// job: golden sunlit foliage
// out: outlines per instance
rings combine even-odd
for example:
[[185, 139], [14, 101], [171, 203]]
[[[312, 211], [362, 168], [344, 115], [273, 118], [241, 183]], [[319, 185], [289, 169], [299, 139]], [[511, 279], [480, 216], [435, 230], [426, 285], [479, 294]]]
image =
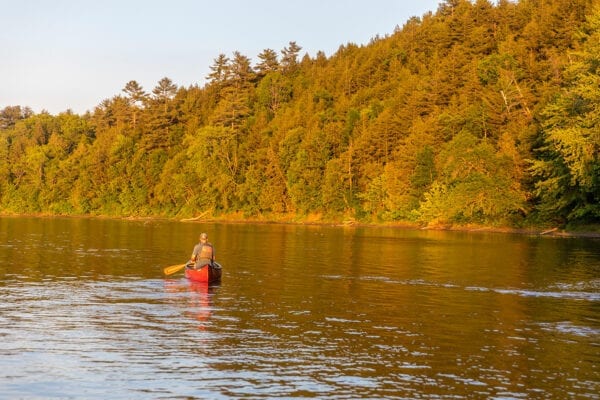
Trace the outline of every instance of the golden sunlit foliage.
[[204, 86], [179, 87], [165, 76], [148, 94], [134, 79], [126, 83], [122, 93], [104, 101], [89, 113], [34, 114], [27, 107], [13, 106], [0, 111], [0, 208], [1, 212], [189, 217], [235, 213], [276, 219], [284, 215], [321, 215], [330, 220], [354, 219], [373, 222], [402, 220], [444, 224], [461, 223], [502, 224], [592, 222], [600, 221], [600, 78], [600, 8], [590, 0], [498, 0], [445, 0], [434, 13], [412, 18], [390, 35], [373, 38], [368, 45], [343, 44], [333, 56], [302, 54], [302, 47], [293, 41], [278, 53], [265, 48], [256, 64], [238, 52], [218, 55]]

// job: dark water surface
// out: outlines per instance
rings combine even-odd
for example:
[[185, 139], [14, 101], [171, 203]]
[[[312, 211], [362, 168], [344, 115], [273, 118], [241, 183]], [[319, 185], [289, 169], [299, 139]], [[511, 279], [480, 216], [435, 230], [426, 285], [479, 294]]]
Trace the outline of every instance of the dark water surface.
[[[122, 399], [173, 398], [278, 398], [311, 397], [326, 399], [383, 398], [473, 398], [526, 399], [600, 398], [600, 240], [594, 239], [555, 238], [500, 234], [415, 231], [385, 228], [355, 228], [304, 226], [212, 224], [77, 219], [2, 218], [0, 227], [0, 398], [17, 399], [50, 398]], [[201, 230], [208, 232], [224, 270], [222, 284], [212, 287], [191, 284], [179, 274], [167, 279], [162, 274], [163, 267], [186, 262]]]

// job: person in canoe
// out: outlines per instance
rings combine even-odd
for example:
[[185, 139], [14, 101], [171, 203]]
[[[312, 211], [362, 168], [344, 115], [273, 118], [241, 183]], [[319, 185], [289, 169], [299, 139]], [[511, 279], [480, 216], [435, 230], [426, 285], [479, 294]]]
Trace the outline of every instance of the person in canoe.
[[196, 269], [200, 269], [207, 265], [213, 265], [215, 258], [215, 250], [213, 245], [208, 242], [208, 237], [207, 233], [201, 233], [199, 239], [199, 243], [194, 247], [192, 255], [189, 264], [194, 265]]

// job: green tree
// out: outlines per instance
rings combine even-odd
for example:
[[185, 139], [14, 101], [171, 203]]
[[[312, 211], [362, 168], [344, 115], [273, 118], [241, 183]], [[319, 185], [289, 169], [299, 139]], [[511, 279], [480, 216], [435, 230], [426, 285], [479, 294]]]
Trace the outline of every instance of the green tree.
[[212, 114], [210, 121], [213, 125], [227, 127], [239, 134], [241, 126], [243, 125], [246, 118], [251, 113], [251, 100], [253, 89], [252, 82], [255, 76], [250, 64], [250, 59], [238, 52], [234, 52], [234, 58], [227, 66], [227, 72], [228, 80], [221, 85], [219, 100], [217, 105]]
[[542, 112], [542, 145], [537, 150], [540, 157], [532, 163], [531, 173], [536, 177], [536, 195], [540, 198], [542, 212], [556, 217], [562, 222], [587, 222], [600, 220], [600, 68], [600, 8], [597, 7], [581, 31], [582, 50], [571, 55], [572, 62], [565, 71], [567, 85]]
[[271, 120], [273, 118], [283, 104], [287, 103], [291, 99], [292, 91], [292, 87], [291, 82], [287, 79], [279, 72], [271, 72], [261, 80], [256, 89], [256, 93], [258, 105], [266, 109]]
[[219, 85], [225, 83], [229, 78], [230, 69], [229, 68], [229, 64], [230, 60], [226, 55], [221, 53], [215, 60], [214, 58], [214, 64], [210, 66], [211, 72], [207, 77], [209, 83], [215, 85]]
[[177, 91], [177, 85], [173, 83], [171, 79], [164, 77], [159, 81], [157, 85], [152, 91], [154, 99], [157, 103], [162, 104], [164, 113], [167, 114], [169, 101], [173, 98]]
[[266, 49], [258, 55], [260, 62], [256, 64], [255, 68], [257, 73], [259, 77], [264, 77], [269, 73], [277, 71], [279, 68], [279, 62], [277, 57], [277, 53], [271, 49]]
[[132, 119], [133, 127], [135, 130], [137, 123], [137, 117], [139, 109], [144, 103], [148, 99], [148, 94], [144, 91], [142, 87], [137, 81], [133, 80], [128, 82], [122, 90], [126, 94], [129, 101], [129, 104], [132, 108]]
[[526, 199], [523, 192], [513, 185], [511, 173], [511, 160], [502, 155], [498, 155], [489, 143], [479, 141], [472, 135], [464, 130], [450, 142], [446, 145], [438, 157], [438, 169], [440, 176], [434, 182], [431, 189], [425, 194], [425, 199], [418, 211], [421, 220], [430, 223], [467, 223], [471, 222], [482, 223], [491, 223], [495, 221], [504, 221], [507, 216], [522, 213]]
[[281, 60], [280, 65], [284, 74], [291, 73], [295, 72], [298, 66], [298, 57], [302, 47], [298, 45], [295, 41], [290, 41], [289, 46], [285, 47], [281, 52], [282, 56]]
[[157, 85], [152, 91], [153, 95], [149, 102], [150, 106], [146, 108], [145, 113], [147, 122], [143, 128], [143, 135], [141, 144], [145, 151], [170, 149], [171, 147], [179, 138], [178, 136], [181, 132], [177, 125], [178, 121], [178, 112], [176, 107], [175, 96], [177, 92], [177, 86], [169, 78], [165, 77], [160, 80]]
[[17, 121], [21, 120], [26, 119], [33, 115], [33, 111], [29, 107], [13, 106], [8, 106], [1, 110], [0, 111], [0, 129], [6, 129], [11, 127], [15, 125]]

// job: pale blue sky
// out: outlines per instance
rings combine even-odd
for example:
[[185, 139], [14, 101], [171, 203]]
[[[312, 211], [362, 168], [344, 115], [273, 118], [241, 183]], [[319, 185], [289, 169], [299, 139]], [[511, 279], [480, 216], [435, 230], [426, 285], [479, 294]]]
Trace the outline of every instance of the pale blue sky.
[[221, 53], [231, 56], [232, 52], [238, 51], [256, 63], [258, 54], [269, 47], [278, 53], [293, 40], [302, 48], [301, 54], [315, 55], [320, 50], [330, 57], [343, 43], [367, 44], [374, 36], [391, 34], [396, 26], [402, 26], [410, 17], [436, 11], [440, 0], [307, 0], [290, 2], [282, 0], [217, 0], [211, 1], [173, 0], [169, 1], [143, 0], [0, 0], [0, 109], [10, 105], [30, 106], [36, 113], [46, 108], [53, 115], [71, 108], [76, 114], [91, 110], [105, 99], [119, 94], [128, 81], [136, 79], [149, 93], [161, 78], [168, 77], [178, 86], [203, 85], [215, 58]]

